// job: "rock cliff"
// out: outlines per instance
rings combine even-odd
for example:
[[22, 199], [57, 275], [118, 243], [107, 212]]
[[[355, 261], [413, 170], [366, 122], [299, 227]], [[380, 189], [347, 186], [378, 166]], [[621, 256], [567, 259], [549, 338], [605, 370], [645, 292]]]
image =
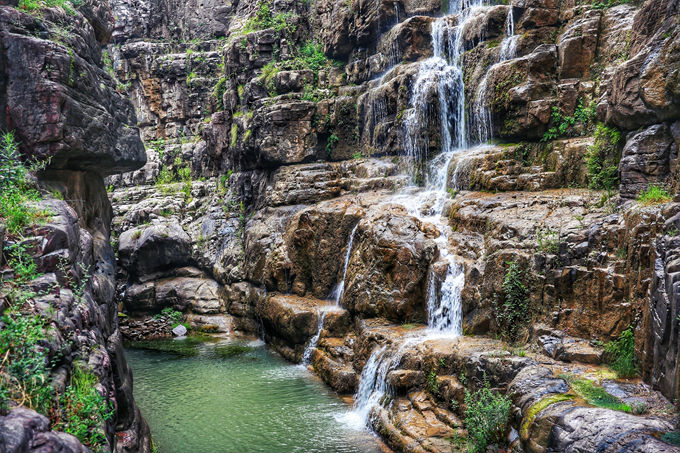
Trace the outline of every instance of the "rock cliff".
[[[9, 223], [11, 215], [3, 219], [3, 247], [7, 268], [3, 268], [1, 304], [3, 337], [3, 355], [8, 359], [14, 341], [36, 341], [29, 337], [11, 337], [14, 328], [21, 332], [17, 319], [38, 320], [43, 335], [32, 352], [47, 362], [35, 364], [39, 369], [46, 365], [50, 382], [41, 383], [63, 397], [74, 389], [76, 376], [95, 376], [90, 383], [113, 410], [101, 426], [93, 426], [87, 440], [81, 432], [80, 439], [94, 448], [110, 451], [151, 451], [149, 430], [136, 405], [132, 393], [132, 376], [124, 355], [115, 299], [115, 256], [109, 240], [112, 211], [103, 178], [111, 174], [132, 171], [144, 165], [146, 157], [139, 135], [133, 103], [116, 90], [115, 81], [106, 71], [102, 56], [102, 46], [108, 43], [114, 30], [114, 17], [107, 3], [94, 1], [51, 7], [3, 2], [0, 8], [0, 130], [12, 131], [24, 163], [40, 162], [33, 184], [43, 193], [33, 207], [40, 214], [37, 223], [14, 229]], [[42, 451], [91, 451], [71, 435], [51, 430], [55, 427], [74, 433], [75, 426], [60, 418], [56, 408], [42, 414], [13, 405], [23, 401], [14, 399], [7, 407], [7, 374], [12, 375], [11, 364], [3, 363], [3, 414], [0, 418], [0, 449], [7, 452]], [[22, 362], [23, 372], [30, 375], [29, 362]], [[7, 141], [3, 138], [3, 159], [7, 159]], [[30, 399], [22, 402], [31, 408]]]
[[[665, 405], [679, 396], [675, 247], [680, 226], [677, 163], [680, 140], [680, 2], [668, 0], [589, 2], [530, 0], [484, 2], [373, 0], [178, 2], [112, 0], [108, 7], [85, 3], [74, 16], [87, 25], [59, 34], [65, 12], [51, 7], [38, 19], [12, 6], [3, 6], [3, 78], [0, 82], [0, 105], [8, 114], [0, 127], [15, 130], [26, 154], [53, 158], [39, 181], [63, 193], [106, 260], [106, 294], [92, 296], [103, 305], [118, 302], [127, 316], [122, 326], [129, 338], [170, 333], [144, 327], [144, 321], [168, 308], [183, 312], [192, 329], [229, 334], [235, 331], [258, 334], [287, 359], [306, 362], [333, 390], [353, 394], [369, 425], [397, 451], [459, 451], [458, 439], [466, 437], [466, 395], [490, 387], [512, 399], [512, 447], [526, 451], [677, 451], [661, 437], [676, 428]], [[604, 371], [610, 348], [632, 331], [636, 364], [645, 383], [615, 379]], [[585, 396], [585, 385], [594, 385], [627, 407], [627, 411], [599, 407]], [[131, 408], [115, 430], [144, 425]], [[109, 220], [118, 266], [115, 275], [108, 246]], [[432, 337], [433, 327], [456, 335]], [[114, 312], [106, 325], [117, 335]]]

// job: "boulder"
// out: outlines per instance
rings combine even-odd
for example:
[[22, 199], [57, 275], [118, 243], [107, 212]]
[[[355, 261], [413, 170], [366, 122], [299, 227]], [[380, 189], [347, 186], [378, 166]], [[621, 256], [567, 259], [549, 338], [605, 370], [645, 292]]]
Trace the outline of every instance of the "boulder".
[[60, 451], [76, 453], [91, 453], [90, 449], [84, 446], [75, 436], [62, 432], [50, 431], [50, 423], [47, 417], [24, 407], [16, 407], [4, 416], [0, 416], [0, 448], [3, 453], [35, 453], [49, 451]]
[[121, 265], [129, 274], [131, 278], [141, 282], [147, 281], [162, 273], [187, 264], [191, 261], [191, 239], [178, 223], [165, 223], [148, 226], [136, 227], [121, 233], [119, 243], [119, 257]]
[[426, 226], [419, 220], [408, 215], [403, 207], [396, 205], [383, 205], [368, 213], [359, 223], [354, 238], [353, 250], [348, 265], [345, 283], [345, 290], [341, 303], [353, 313], [359, 313], [365, 317], [383, 317], [396, 321], [426, 319], [425, 309], [427, 272], [430, 264], [437, 258], [439, 252], [436, 244], [428, 235]]
[[172, 334], [176, 337], [182, 337], [186, 336], [187, 332], [187, 331], [186, 327], [180, 324], [181, 325], [179, 325], [172, 329]]

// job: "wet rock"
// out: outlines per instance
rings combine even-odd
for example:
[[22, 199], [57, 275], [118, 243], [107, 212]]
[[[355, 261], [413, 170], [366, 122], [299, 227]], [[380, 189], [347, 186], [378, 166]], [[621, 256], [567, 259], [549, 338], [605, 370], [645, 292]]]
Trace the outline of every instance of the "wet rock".
[[568, 24], [570, 25], [560, 37], [558, 43], [558, 57], [559, 77], [563, 79], [588, 76], [591, 64], [596, 56], [602, 12], [595, 10], [590, 10], [585, 13], [582, 18]]
[[359, 313], [367, 317], [379, 316], [394, 320], [408, 319], [412, 320], [425, 319], [424, 308], [427, 267], [439, 255], [436, 244], [425, 236], [423, 224], [418, 219], [408, 216], [403, 208], [396, 206], [387, 206], [370, 213], [359, 222], [354, 241], [354, 248], [348, 267], [342, 304], [354, 313]]
[[322, 302], [314, 299], [307, 299], [290, 295], [270, 295], [257, 303], [257, 313], [264, 325], [265, 337], [274, 342], [275, 346], [279, 344], [283, 347], [279, 350], [285, 356], [296, 362], [300, 360], [305, 346], [309, 339], [317, 333], [319, 316], [318, 309]]

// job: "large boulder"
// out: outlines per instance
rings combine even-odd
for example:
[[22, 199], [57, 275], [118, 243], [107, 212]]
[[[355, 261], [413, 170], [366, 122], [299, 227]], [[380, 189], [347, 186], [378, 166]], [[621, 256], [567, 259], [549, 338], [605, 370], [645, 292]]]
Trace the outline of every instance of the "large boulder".
[[426, 282], [429, 266], [438, 256], [439, 251], [433, 239], [433, 230], [416, 218], [409, 216], [403, 207], [395, 205], [384, 205], [378, 207], [361, 220], [358, 225], [347, 270], [344, 295], [341, 302], [352, 312], [368, 317], [384, 317], [396, 321], [425, 319]]
[[29, 409], [22, 407], [16, 407], [5, 416], [0, 416], [0, 450], [4, 453], [35, 453], [49, 451], [79, 453], [91, 453], [90, 449], [86, 447], [73, 435], [56, 431], [50, 431], [50, 423], [48, 418]]
[[121, 234], [119, 244], [119, 257], [121, 265], [128, 273], [131, 278], [141, 281], [147, 281], [166, 271], [188, 264], [191, 259], [191, 242], [188, 235], [178, 223], [164, 223], [147, 226], [137, 227], [126, 231]]

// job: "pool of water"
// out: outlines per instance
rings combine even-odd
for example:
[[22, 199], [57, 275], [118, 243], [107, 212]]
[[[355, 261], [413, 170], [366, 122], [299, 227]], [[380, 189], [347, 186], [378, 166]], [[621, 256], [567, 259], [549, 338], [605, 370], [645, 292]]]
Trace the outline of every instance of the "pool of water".
[[235, 453], [268, 452], [273, 453], [302, 452], [377, 453], [385, 450], [376, 437], [366, 430], [353, 428], [341, 421], [350, 408], [306, 369], [290, 364], [267, 350], [261, 342], [239, 343], [212, 343], [189, 340], [165, 340], [158, 342], [131, 345], [127, 350], [127, 357], [134, 374], [134, 395], [143, 415], [149, 424], [159, 453]]

